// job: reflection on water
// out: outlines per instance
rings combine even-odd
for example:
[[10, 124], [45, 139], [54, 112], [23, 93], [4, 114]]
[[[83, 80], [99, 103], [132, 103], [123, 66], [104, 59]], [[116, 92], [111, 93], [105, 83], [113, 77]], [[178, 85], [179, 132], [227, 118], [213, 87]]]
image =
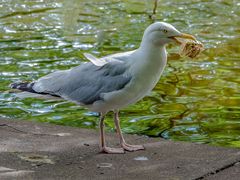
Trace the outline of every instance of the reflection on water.
[[[58, 124], [90, 128], [97, 128], [97, 114], [89, 112], [73, 103], [28, 98], [23, 100], [15, 98], [13, 94], [7, 92], [9, 83], [22, 80], [27, 81], [38, 78], [57, 69], [66, 69], [77, 65], [85, 60], [82, 54], [88, 52], [101, 56], [113, 53], [130, 50], [138, 47], [143, 31], [151, 22], [148, 17], [152, 7], [148, 0], [142, 1], [126, 1], [112, 0], [104, 2], [97, 0], [55, 0], [47, 1], [37, 0], [33, 1], [21, 0], [2, 0], [0, 4], [0, 83], [0, 116], [50, 122]], [[128, 133], [134, 133], [143, 134], [155, 137], [163, 137], [169, 139], [189, 141], [227, 146], [240, 147], [240, 94], [239, 90], [240, 78], [239, 64], [240, 50], [240, 39], [239, 35], [240, 29], [240, 3], [236, 0], [229, 1], [223, 0], [208, 1], [202, 0], [193, 0], [185, 2], [177, 0], [171, 1], [164, 0], [159, 2], [157, 20], [166, 21], [172, 24], [182, 31], [194, 34], [203, 42], [207, 50], [196, 60], [181, 58], [176, 54], [178, 48], [172, 45], [168, 46], [169, 56], [168, 65], [159, 83], [151, 94], [138, 103], [127, 108], [121, 112], [121, 119], [123, 130]], [[113, 129], [113, 123], [110, 116], [107, 121], [108, 128]]]

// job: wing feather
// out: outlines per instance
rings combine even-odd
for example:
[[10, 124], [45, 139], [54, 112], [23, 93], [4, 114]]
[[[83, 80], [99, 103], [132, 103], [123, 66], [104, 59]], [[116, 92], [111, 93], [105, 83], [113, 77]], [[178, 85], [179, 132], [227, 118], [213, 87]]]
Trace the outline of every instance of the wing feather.
[[110, 62], [102, 66], [97, 66], [89, 62], [65, 71], [58, 71], [41, 78], [34, 84], [33, 89], [38, 92], [45, 93], [54, 94], [70, 100], [79, 102], [80, 103], [88, 105], [93, 103], [96, 101], [101, 100], [101, 94], [116, 91], [121, 89], [125, 87], [131, 80], [131, 76], [127, 72], [128, 69], [125, 63], [121, 62]]

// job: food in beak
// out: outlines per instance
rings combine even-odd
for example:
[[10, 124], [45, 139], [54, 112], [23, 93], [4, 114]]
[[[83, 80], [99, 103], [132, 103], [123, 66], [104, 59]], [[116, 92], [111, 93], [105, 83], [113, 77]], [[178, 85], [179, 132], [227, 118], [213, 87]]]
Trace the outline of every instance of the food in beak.
[[200, 54], [204, 49], [204, 47], [202, 43], [198, 41], [197, 40], [195, 37], [189, 34], [181, 33], [180, 35], [176, 36], [169, 37], [172, 39], [178, 44], [181, 46], [179, 54], [182, 56], [186, 56], [192, 58], [194, 58]]
[[184, 41], [181, 44], [180, 50], [179, 54], [182, 56], [186, 56], [192, 58], [194, 58], [201, 53], [204, 49], [204, 47], [202, 43], [198, 41], [188, 40]]

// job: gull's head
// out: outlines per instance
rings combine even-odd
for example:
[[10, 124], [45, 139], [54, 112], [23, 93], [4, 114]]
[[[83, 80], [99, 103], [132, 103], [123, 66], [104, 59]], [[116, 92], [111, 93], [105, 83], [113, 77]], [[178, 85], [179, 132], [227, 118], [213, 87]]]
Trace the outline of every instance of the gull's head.
[[144, 33], [142, 43], [150, 45], [150, 44], [156, 46], [163, 46], [169, 43], [174, 42], [178, 43], [179, 45], [180, 41], [176, 38], [180, 38], [191, 39], [195, 41], [196, 41], [195, 37], [189, 34], [182, 33], [175, 28], [175, 27], [170, 24], [163, 22], [156, 22], [147, 27], [147, 28]]

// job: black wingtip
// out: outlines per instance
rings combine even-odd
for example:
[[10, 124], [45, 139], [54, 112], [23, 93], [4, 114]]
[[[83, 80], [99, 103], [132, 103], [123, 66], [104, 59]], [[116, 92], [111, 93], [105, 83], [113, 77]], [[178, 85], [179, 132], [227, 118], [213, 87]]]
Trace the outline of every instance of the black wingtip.
[[14, 83], [10, 84], [10, 88], [14, 89], [18, 89], [24, 91], [36, 93], [35, 92], [33, 89], [34, 82], [16, 82], [18, 83]]

